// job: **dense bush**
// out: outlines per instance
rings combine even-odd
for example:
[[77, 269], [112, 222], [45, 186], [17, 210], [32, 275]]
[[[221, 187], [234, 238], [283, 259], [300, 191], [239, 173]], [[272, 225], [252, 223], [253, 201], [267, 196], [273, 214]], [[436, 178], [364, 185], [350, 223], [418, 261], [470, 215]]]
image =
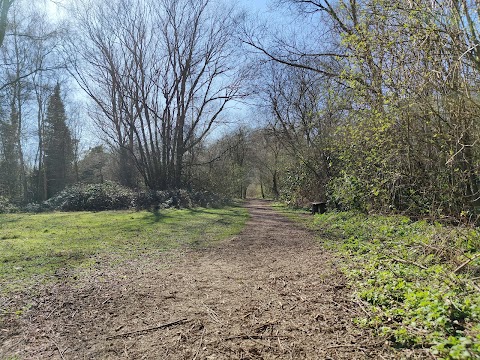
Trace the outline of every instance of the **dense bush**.
[[[158, 191], [150, 190], [135, 191], [111, 182], [106, 182], [102, 184], [77, 184], [62, 191], [52, 198], [40, 204], [28, 204], [23, 210], [29, 212], [56, 211], [91, 211], [120, 210], [133, 208], [138, 210], [147, 209], [151, 210], [155, 209], [170, 208], [191, 208], [196, 206], [209, 207], [218, 207], [226, 204], [228, 200], [210, 192], [192, 192], [182, 189]], [[3, 208], [0, 202], [0, 210]]]
[[200, 191], [192, 194], [191, 198], [193, 202], [196, 206], [207, 207], [219, 207], [225, 205], [229, 203], [229, 199], [208, 191]]
[[182, 189], [175, 190], [154, 191], [150, 190], [137, 192], [132, 201], [132, 207], [137, 209], [168, 208], [174, 207], [177, 208], [190, 208], [198, 206], [205, 207], [219, 207], [227, 204], [229, 200], [216, 194], [207, 191], [197, 192], [192, 192]]
[[328, 190], [328, 196], [330, 205], [334, 204], [334, 207], [343, 210], [362, 210], [362, 199], [361, 192], [358, 185], [358, 180], [354, 177], [348, 176], [347, 174], [343, 174], [343, 176], [334, 179], [329, 183]]
[[16, 206], [11, 203], [6, 197], [0, 196], [0, 213], [10, 213], [15, 212], [18, 210]]
[[314, 201], [326, 201], [324, 190], [325, 179], [321, 179], [310, 170], [303, 164], [295, 164], [284, 169], [284, 173], [280, 181], [280, 198], [288, 205], [294, 207], [302, 207], [307, 206]]
[[95, 211], [128, 209], [131, 205], [133, 196], [133, 192], [127, 188], [111, 182], [106, 182], [102, 184], [90, 184], [86, 185], [80, 184], [70, 187], [62, 191], [52, 198], [44, 202], [44, 209], [67, 211]]

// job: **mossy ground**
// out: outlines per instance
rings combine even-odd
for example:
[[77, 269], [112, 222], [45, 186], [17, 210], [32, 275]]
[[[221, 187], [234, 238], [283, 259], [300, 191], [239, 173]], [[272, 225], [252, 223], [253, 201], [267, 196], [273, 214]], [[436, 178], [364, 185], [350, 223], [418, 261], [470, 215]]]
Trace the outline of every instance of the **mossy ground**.
[[0, 214], [0, 292], [18, 290], [27, 285], [47, 279], [59, 270], [89, 268], [95, 261], [94, 256], [107, 254], [113, 258], [121, 258], [137, 256], [147, 252], [162, 251], [183, 246], [203, 246], [240, 232], [248, 217], [246, 210], [238, 207], [228, 207], [220, 209], [208, 209], [204, 208], [177, 210], [177, 209], [162, 210], [158, 212], [137, 211], [75, 212], [61, 212], [36, 214]]

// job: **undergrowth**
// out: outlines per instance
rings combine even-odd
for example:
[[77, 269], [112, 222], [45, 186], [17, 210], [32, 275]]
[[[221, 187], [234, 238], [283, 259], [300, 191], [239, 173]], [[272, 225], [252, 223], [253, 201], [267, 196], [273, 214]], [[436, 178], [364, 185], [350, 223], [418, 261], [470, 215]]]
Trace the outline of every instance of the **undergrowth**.
[[403, 216], [371, 216], [348, 212], [333, 212], [310, 217], [300, 216], [298, 212], [287, 210], [289, 216], [316, 231], [325, 245], [345, 255], [344, 270], [356, 292], [357, 301], [364, 304], [366, 316], [357, 320], [358, 324], [372, 328], [380, 335], [386, 336], [394, 348], [403, 349], [423, 350], [440, 359], [480, 359], [480, 233], [477, 229], [461, 227], [447, 227], [422, 221], [414, 222]]
[[233, 203], [229, 199], [208, 191], [189, 191], [184, 189], [156, 190], [133, 190], [110, 181], [99, 184], [83, 184], [79, 183], [68, 187], [49, 199], [40, 203], [18, 204], [13, 204], [7, 198], [0, 196], [0, 214], [17, 213], [22, 212], [35, 213], [59, 211], [92, 211], [125, 210], [131, 209], [142, 210], [177, 208], [183, 209], [196, 207], [217, 208]]

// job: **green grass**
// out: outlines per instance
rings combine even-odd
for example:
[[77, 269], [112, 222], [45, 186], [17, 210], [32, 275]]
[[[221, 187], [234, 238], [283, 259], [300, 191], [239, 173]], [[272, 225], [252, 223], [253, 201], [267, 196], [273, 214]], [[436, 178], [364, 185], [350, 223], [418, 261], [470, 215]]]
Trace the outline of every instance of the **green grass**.
[[[436, 357], [443, 359], [480, 359], [480, 288], [477, 283], [480, 272], [480, 230], [464, 227], [447, 227], [422, 221], [415, 222], [403, 216], [390, 216], [368, 215], [350, 212], [333, 212], [312, 216], [300, 216], [306, 212], [288, 209], [277, 204], [276, 208], [292, 219], [315, 231], [323, 246], [343, 255], [343, 270], [347, 276], [358, 300], [365, 304], [371, 315], [356, 320], [359, 325], [368, 327], [387, 338], [394, 348], [429, 352]], [[460, 266], [473, 259], [468, 265]]]
[[229, 207], [220, 209], [209, 209], [201, 208], [185, 210], [169, 209], [158, 212], [112, 211], [94, 213], [90, 212], [27, 214], [0, 214], [0, 293], [20, 289], [42, 278], [46, 279], [59, 270], [77, 268], [88, 268], [95, 262], [94, 255], [107, 255], [116, 258], [134, 257], [149, 252], [162, 251], [183, 246], [204, 246], [240, 232], [244, 225], [248, 216], [245, 209], [237, 207]]

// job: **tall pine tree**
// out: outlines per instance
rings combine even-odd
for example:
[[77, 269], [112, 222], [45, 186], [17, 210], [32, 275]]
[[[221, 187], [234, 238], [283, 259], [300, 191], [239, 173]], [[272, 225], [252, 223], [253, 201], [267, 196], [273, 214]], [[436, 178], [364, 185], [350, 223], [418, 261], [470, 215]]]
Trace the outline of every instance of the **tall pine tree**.
[[43, 170], [45, 173], [45, 178], [46, 184], [45, 188], [46, 192], [46, 197], [49, 198], [65, 188], [68, 183], [72, 173], [72, 165], [74, 157], [72, 136], [66, 122], [65, 108], [60, 93], [60, 85], [57, 84], [48, 102], [47, 111], [44, 128], [44, 165]]
[[[5, 196], [11, 200], [18, 200], [20, 192], [18, 178], [19, 166], [18, 157], [18, 153], [16, 145], [16, 135], [15, 118], [16, 114], [13, 110], [9, 120], [0, 119], [0, 196]], [[1, 117], [4, 114], [0, 114]]]

